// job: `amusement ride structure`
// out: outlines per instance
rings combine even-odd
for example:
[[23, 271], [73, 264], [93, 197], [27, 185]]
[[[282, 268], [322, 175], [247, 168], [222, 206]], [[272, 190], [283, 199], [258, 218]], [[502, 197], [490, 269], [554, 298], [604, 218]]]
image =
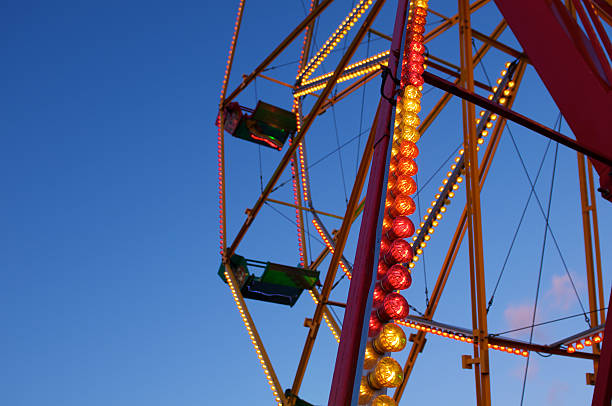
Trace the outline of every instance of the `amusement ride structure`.
[[[373, 29], [385, 0], [359, 0], [334, 28], [322, 19], [333, 0], [312, 0], [305, 18], [231, 91], [227, 92], [246, 0], [240, 0], [223, 81], [217, 121], [218, 137], [221, 279], [227, 284], [271, 388], [271, 401], [279, 405], [311, 405], [299, 393], [321, 325], [326, 325], [338, 344], [327, 405], [401, 405], [408, 380], [429, 336], [466, 343], [460, 366], [473, 370], [476, 405], [492, 405], [490, 354], [497, 351], [525, 358], [528, 367], [531, 354], [592, 361], [592, 371], [586, 374], [586, 383], [593, 386], [593, 405], [610, 406], [612, 391], [612, 326], [605, 323], [609, 298], [603, 276], [595, 193], [612, 203], [612, 46], [607, 34], [612, 24], [612, 5], [606, 0], [474, 0], [458, 0], [457, 14], [448, 16], [436, 11], [436, 0], [399, 0], [386, 5], [393, 8], [394, 21], [385, 21], [388, 34]], [[581, 212], [588, 300], [583, 313], [587, 327], [547, 344], [533, 342], [534, 309], [529, 341], [489, 332], [487, 318], [501, 275], [491, 296], [485, 286], [485, 262], [481, 192], [507, 123], [523, 127], [577, 153]], [[369, 84], [379, 88], [376, 112], [360, 156], [343, 215], [333, 215], [314, 207], [306, 148], [311, 130], [319, 117]], [[307, 333], [292, 385], [282, 388], [245, 299], [293, 306], [305, 290], [313, 301], [314, 313], [304, 323]], [[239, 214], [226, 211], [226, 178], [226, 148], [228, 135], [278, 152], [279, 162], [252, 205], [236, 235], [227, 235], [227, 218]], [[298, 266], [251, 259], [239, 255], [240, 244], [264, 205], [272, 203], [292, 208], [297, 235]], [[421, 213], [418, 172], [423, 153], [419, 151], [420, 141], [454, 97], [461, 101], [461, 118], [456, 117], [457, 129], [457, 149], [447, 174], [432, 197], [431, 205]], [[448, 206], [464, 189], [465, 203], [458, 220], [436, 280], [422, 313], [406, 300], [405, 293], [417, 276], [412, 273], [448, 212], [457, 208]], [[468, 254], [469, 289], [465, 290], [473, 325], [467, 328], [436, 320], [436, 311], [464, 238]], [[558, 124], [552, 129], [512, 109], [527, 68], [534, 68], [559, 110]], [[293, 104], [284, 108], [259, 100], [254, 108], [247, 108], [239, 96], [259, 78], [283, 87]], [[295, 41], [302, 41], [294, 84], [270, 76], [266, 68]], [[488, 35], [472, 27], [472, 14], [489, 3], [496, 5], [503, 18]], [[454, 28], [458, 33], [459, 61], [451, 62], [428, 44]], [[506, 55], [508, 63], [494, 68], [502, 72], [488, 84], [474, 78], [491, 49]], [[562, 255], [549, 223], [550, 203], [539, 199], [533, 187], [540, 174], [529, 180], [531, 189], [527, 203], [534, 197], [546, 222], [544, 231]], [[270, 195], [289, 172], [293, 189], [292, 202], [274, 200]], [[360, 60], [356, 57], [373, 35], [388, 48]], [[424, 93], [435, 88], [442, 94], [431, 108], [421, 108]], [[523, 49], [512, 48], [499, 40], [508, 27]], [[349, 281], [346, 297], [330, 297], [340, 280]], [[312, 256], [311, 232], [325, 247]], [[357, 241], [353, 253], [346, 249], [352, 228]], [[314, 33], [327, 33], [331, 33], [326, 41], [318, 45]], [[574, 137], [561, 134], [561, 115]], [[331, 229], [329, 218], [342, 222], [337, 230]], [[537, 308], [542, 270], [541, 262], [536, 297]], [[335, 67], [324, 70], [330, 59], [333, 52]], [[342, 321], [333, 308], [344, 310]]]

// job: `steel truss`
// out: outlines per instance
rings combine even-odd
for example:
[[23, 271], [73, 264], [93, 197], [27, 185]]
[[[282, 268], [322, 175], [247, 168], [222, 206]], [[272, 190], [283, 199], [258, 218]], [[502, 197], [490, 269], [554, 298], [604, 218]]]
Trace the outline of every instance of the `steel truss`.
[[[360, 242], [364, 246], [374, 246], [387, 163], [387, 150], [392, 112], [390, 100], [396, 86], [388, 79], [383, 90], [388, 99], [381, 98], [359, 166], [344, 215], [332, 214], [316, 210], [309, 194], [309, 177], [303, 144], [315, 118], [378, 76], [385, 67], [396, 73], [407, 4], [405, 0], [399, 0], [395, 36], [390, 37], [371, 28], [386, 0], [361, 1], [317, 54], [309, 56], [314, 23], [334, 0], [312, 1], [309, 14], [227, 97], [226, 92], [245, 2], [241, 0], [231, 45], [219, 108], [219, 128], [223, 129], [223, 107], [236, 98], [257, 76], [292, 89], [295, 96], [294, 110], [298, 119], [298, 130], [259, 197], [247, 212], [247, 218], [228, 247], [226, 234], [224, 133], [219, 131], [219, 166], [221, 250], [229, 287], [267, 378], [276, 402], [280, 405], [293, 405], [297, 398], [320, 326], [324, 319], [337, 341], [342, 337], [332, 385], [331, 404], [348, 404], [353, 395], [355, 380], [359, 378], [358, 352], [363, 350], [363, 325], [369, 304], [362, 298], [370, 290], [374, 259], [357, 256], [354, 267], [369, 270], [358, 274], [353, 279], [346, 304], [330, 300], [330, 294], [339, 266], [350, 278], [354, 268], [344, 256], [344, 250], [353, 222], [362, 215]], [[450, 82], [427, 70], [423, 75], [426, 83], [445, 92], [418, 127], [422, 136], [454, 95], [462, 99], [463, 149], [447, 182], [441, 189], [426, 221], [422, 223], [413, 240], [413, 249], [418, 254], [426, 247], [425, 243], [437, 223], [436, 215], [444, 211], [445, 201], [454, 195], [456, 183], [465, 176], [467, 201], [456, 227], [423, 317], [411, 317], [399, 323], [417, 330], [410, 338], [411, 346], [404, 368], [405, 378], [393, 395], [399, 404], [418, 356], [424, 349], [427, 334], [445, 335], [473, 344], [473, 355], [462, 356], [463, 367], [475, 370], [476, 405], [491, 405], [489, 351], [496, 348], [522, 355], [529, 351], [593, 360], [594, 372], [586, 377], [589, 383], [599, 385], [595, 396], [604, 401], [610, 393], [610, 351], [600, 357], [600, 345], [593, 344], [591, 353], [578, 351], [569, 354], [562, 346], [570, 345], [580, 334], [549, 346], [528, 343], [490, 335], [487, 328], [480, 194], [508, 119], [577, 151], [590, 311], [597, 330], [582, 332], [587, 335], [606, 329], [606, 337], [611, 337], [610, 326], [605, 324], [605, 303], [592, 162], [585, 163], [585, 154], [600, 164], [612, 165], [611, 153], [576, 141], [512, 110], [526, 67], [531, 62], [525, 53], [503, 44], [498, 39], [508, 24], [502, 20], [488, 36], [471, 28], [470, 15], [486, 4], [489, 0], [458, 0], [458, 13], [450, 18], [430, 9], [442, 22], [424, 35], [425, 44], [457, 24], [461, 49], [460, 66], [433, 55], [428, 56], [427, 67], [456, 78]], [[321, 290], [314, 288], [309, 293], [316, 305], [312, 318], [305, 321], [308, 332], [292, 386], [284, 393], [228, 263], [266, 201], [295, 208], [302, 265], [317, 270], [327, 255], [332, 254]], [[445, 325], [432, 320], [467, 230], [468, 234], [472, 321], [471, 330]], [[303, 33], [304, 37], [296, 83], [292, 85], [263, 74], [264, 69]], [[494, 88], [474, 80], [473, 71], [492, 47], [517, 60]], [[316, 68], [350, 28], [345, 21], [352, 21], [357, 32], [332, 72], [310, 79]], [[368, 32], [390, 40], [392, 50], [353, 64], [349, 63]], [[305, 252], [304, 212], [313, 213], [315, 225], [327, 245], [317, 257], [309, 260]], [[280, 177], [290, 164], [293, 175], [295, 195], [293, 204], [269, 198]], [[342, 331], [329, 310], [329, 305], [346, 307], [344, 326], [347, 331]], [[342, 219], [340, 230], [332, 236], [318, 215]], [[596, 12], [607, 22], [606, 4], [595, 0], [592, 10], [586, 0], [588, 12]], [[477, 154], [482, 134], [490, 130], [491, 138], [479, 163]], [[302, 115], [302, 98], [309, 94], [317, 97], [309, 114]], [[354, 80], [346, 89], [331, 95], [338, 82]], [[474, 106], [481, 106], [486, 112], [477, 125]], [[494, 94], [488, 99], [474, 93], [475, 86]], [[370, 176], [366, 200], [359, 201], [369, 172]], [[472, 38], [479, 40], [484, 44], [472, 54]], [[360, 299], [362, 303], [357, 310], [355, 306]], [[500, 117], [493, 126], [494, 116]]]

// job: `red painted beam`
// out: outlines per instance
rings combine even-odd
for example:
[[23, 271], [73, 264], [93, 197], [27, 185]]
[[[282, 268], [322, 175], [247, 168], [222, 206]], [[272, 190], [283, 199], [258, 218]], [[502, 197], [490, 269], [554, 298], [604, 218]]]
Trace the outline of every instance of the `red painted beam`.
[[603, 340], [602, 345], [596, 378], [595, 387], [592, 402], [592, 406], [609, 406], [612, 402], [612, 323], [608, 322], [612, 316], [612, 313], [610, 309], [610, 303], [612, 303], [612, 289], [609, 301]]
[[[386, 185], [385, 176], [387, 169], [387, 158], [392, 126], [391, 117], [393, 107], [386, 98], [382, 98], [377, 123], [373, 156], [365, 201], [365, 205], [358, 240], [353, 275], [350, 284], [340, 341], [336, 360], [328, 406], [346, 406], [357, 403], [357, 398], [352, 396], [358, 391], [368, 328], [367, 324], [372, 304], [372, 290], [376, 257], [377, 235], [383, 189]], [[388, 66], [395, 77], [397, 77], [402, 38], [405, 29], [408, 0], [399, 0], [398, 3]], [[390, 99], [394, 98], [395, 83], [387, 78], [383, 91], [385, 96]]]
[[[559, 0], [495, 0], [496, 4], [563, 115], [579, 143], [590, 150], [598, 151], [605, 155], [612, 151], [612, 95], [610, 79], [610, 64], [602, 65], [596, 55], [595, 48]], [[612, 201], [612, 167], [596, 160], [591, 160], [600, 177], [600, 190], [605, 198]]]

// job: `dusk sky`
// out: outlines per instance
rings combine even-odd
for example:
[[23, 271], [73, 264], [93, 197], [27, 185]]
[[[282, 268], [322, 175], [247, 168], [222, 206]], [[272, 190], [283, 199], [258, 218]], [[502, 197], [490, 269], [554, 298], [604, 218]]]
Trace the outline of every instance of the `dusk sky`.
[[[13, 406], [270, 405], [274, 400], [229, 290], [217, 275], [219, 261], [217, 171], [215, 118], [238, 1], [51, 1], [7, 1], [0, 16], [2, 143], [0, 150], [1, 197], [0, 347], [0, 404]], [[531, 325], [545, 226], [545, 217], [553, 177], [550, 228], [545, 247], [536, 323], [579, 314], [588, 306], [576, 153], [511, 122], [503, 135], [482, 194], [486, 286], [489, 299], [507, 256], [507, 263], [489, 313], [489, 331], [495, 334]], [[319, 210], [342, 216], [379, 98], [380, 77], [319, 116], [305, 139], [314, 205]], [[474, 404], [474, 373], [461, 368], [461, 355], [473, 352], [470, 345], [432, 336], [419, 357], [401, 403]], [[232, 91], [305, 16], [308, 1], [247, 1], [229, 87]], [[307, 332], [303, 319], [312, 317], [316, 306], [305, 291], [294, 307], [249, 300], [248, 305], [283, 388], [291, 387]], [[226, 134], [228, 238], [231, 242], [283, 154], [251, 143]], [[565, 405], [589, 404], [594, 388], [585, 384], [585, 373], [593, 371], [591, 361], [531, 355], [524, 405]], [[461, 104], [455, 97], [419, 142], [418, 209], [421, 218], [453, 162], [462, 140]], [[299, 261], [295, 216], [292, 208], [270, 203], [264, 206], [236, 252], [248, 258], [295, 266]], [[414, 308], [424, 311], [466, 199], [463, 183], [413, 273], [413, 285], [403, 293]], [[299, 396], [313, 404], [326, 405], [338, 345], [324, 324], [320, 330]], [[465, 239], [434, 320], [471, 329], [467, 243]], [[520, 405], [525, 361], [524, 357], [491, 351], [492, 400], [496, 406]], [[528, 66], [513, 109], [552, 128], [558, 123], [559, 111], [533, 68]], [[259, 100], [290, 110], [293, 97], [289, 88], [259, 78], [236, 99], [242, 105], [253, 108]], [[612, 204], [597, 196], [606, 304], [611, 283]], [[532, 341], [545, 345], [588, 328], [583, 315], [535, 328]], [[263, 74], [293, 85], [302, 41], [301, 35]], [[315, 52], [352, 8], [352, 0], [334, 1], [316, 27], [313, 48]], [[459, 65], [459, 44], [456, 26], [427, 45], [430, 53]], [[475, 71], [477, 81], [495, 82], [509, 57], [493, 49]], [[488, 35], [502, 18], [492, 2], [472, 15], [473, 27]], [[387, 50], [389, 42], [370, 34], [363, 42], [353, 61]], [[387, 2], [372, 28], [391, 35], [397, 2]], [[291, 173], [285, 170], [271, 198], [292, 203]], [[314, 74], [331, 72], [353, 37], [352, 31]], [[531, 190], [522, 162], [533, 182], [543, 161], [536, 185], [512, 251], [507, 252]], [[442, 92], [425, 84], [421, 119], [434, 106]], [[324, 247], [310, 224], [306, 255], [314, 259]], [[430, 0], [429, 7], [449, 17], [456, 13], [456, 2]], [[344, 257], [354, 262], [359, 219], [350, 234]], [[331, 300], [345, 301], [349, 284], [345, 277], [332, 292]], [[521, 48], [508, 28], [499, 40], [517, 49]], [[340, 229], [340, 220], [324, 218], [328, 230]], [[507, 335], [529, 341], [529, 328]], [[429, 13], [427, 30], [434, 28], [442, 19]], [[304, 99], [304, 112], [311, 111], [313, 95]], [[564, 120], [559, 131], [574, 137]], [[408, 348], [395, 356], [403, 365]], [[324, 276], [329, 259], [319, 269]], [[339, 323], [344, 312], [336, 310]]]

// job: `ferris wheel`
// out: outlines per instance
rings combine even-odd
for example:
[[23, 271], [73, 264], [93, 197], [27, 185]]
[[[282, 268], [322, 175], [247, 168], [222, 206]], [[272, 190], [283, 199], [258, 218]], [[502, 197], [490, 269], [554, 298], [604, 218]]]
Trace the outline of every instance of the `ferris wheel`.
[[[271, 390], [271, 403], [286, 405], [320, 405], [301, 392], [317, 340], [325, 328], [336, 345], [325, 374], [331, 380], [322, 397], [328, 405], [394, 405], [406, 403], [411, 380], [419, 379], [415, 366], [434, 344], [460, 350], [449, 376], [472, 369], [470, 396], [460, 401], [484, 405], [498, 404], [493, 358], [504, 357], [524, 365], [516, 397], [523, 404], [534, 356], [554, 365], [590, 365], [585, 377], [595, 405], [608, 405], [612, 396], [612, 327], [605, 323], [608, 306], [604, 267], [606, 241], [601, 242], [596, 200], [612, 201], [612, 92], [612, 49], [607, 34], [612, 23], [612, 6], [604, 0], [558, 1], [458, 0], [457, 5], [431, 0], [398, 1], [362, 0], [341, 7], [330, 0], [313, 0], [302, 21], [255, 62], [256, 67], [229, 93], [228, 86], [234, 60], [242, 52], [237, 44], [245, 14], [245, 0], [240, 0], [224, 75], [217, 119], [220, 257], [219, 276], [231, 294]], [[303, 324], [305, 343], [290, 341], [298, 355], [292, 377], [280, 377], [248, 306], [265, 302], [267, 309], [300, 307], [311, 312]], [[568, 244], [552, 220], [553, 197], [562, 177], [577, 172], [578, 184], [572, 188], [578, 206], [567, 224], [579, 224]], [[519, 292], [536, 290], [529, 307], [506, 316], [520, 314], [528, 324], [507, 330], [488, 324], [500, 296], [513, 297], [505, 285]], [[558, 106], [558, 116], [547, 125], [513, 109], [528, 84], [538, 80], [539, 99], [528, 86], [526, 97]], [[562, 305], [563, 316], [541, 320], [544, 301], [566, 300], [581, 310], [577, 313]], [[544, 292], [545, 257], [551, 252], [560, 271], [552, 277], [558, 291]], [[570, 319], [576, 321], [569, 330], [550, 330], [549, 337], [533, 331]], [[520, 131], [539, 138], [538, 148], [520, 148]], [[457, 299], [438, 316], [442, 296], [453, 288]], [[295, 64], [275, 64], [279, 56], [299, 49]], [[509, 272], [528, 263], [516, 255], [533, 251], [534, 268]], [[503, 16], [493, 24], [478, 13], [488, 8]], [[514, 194], [512, 181], [521, 176], [527, 192]], [[244, 217], [233, 208], [250, 192]], [[571, 153], [578, 165], [569, 169], [565, 160]], [[251, 237], [256, 250], [241, 251]], [[493, 178], [493, 193], [485, 189], [486, 178]], [[464, 279], [449, 282], [452, 269]], [[518, 46], [503, 40], [513, 35]], [[507, 212], [491, 208], [500, 204]], [[349, 137], [339, 129], [351, 129]]]

